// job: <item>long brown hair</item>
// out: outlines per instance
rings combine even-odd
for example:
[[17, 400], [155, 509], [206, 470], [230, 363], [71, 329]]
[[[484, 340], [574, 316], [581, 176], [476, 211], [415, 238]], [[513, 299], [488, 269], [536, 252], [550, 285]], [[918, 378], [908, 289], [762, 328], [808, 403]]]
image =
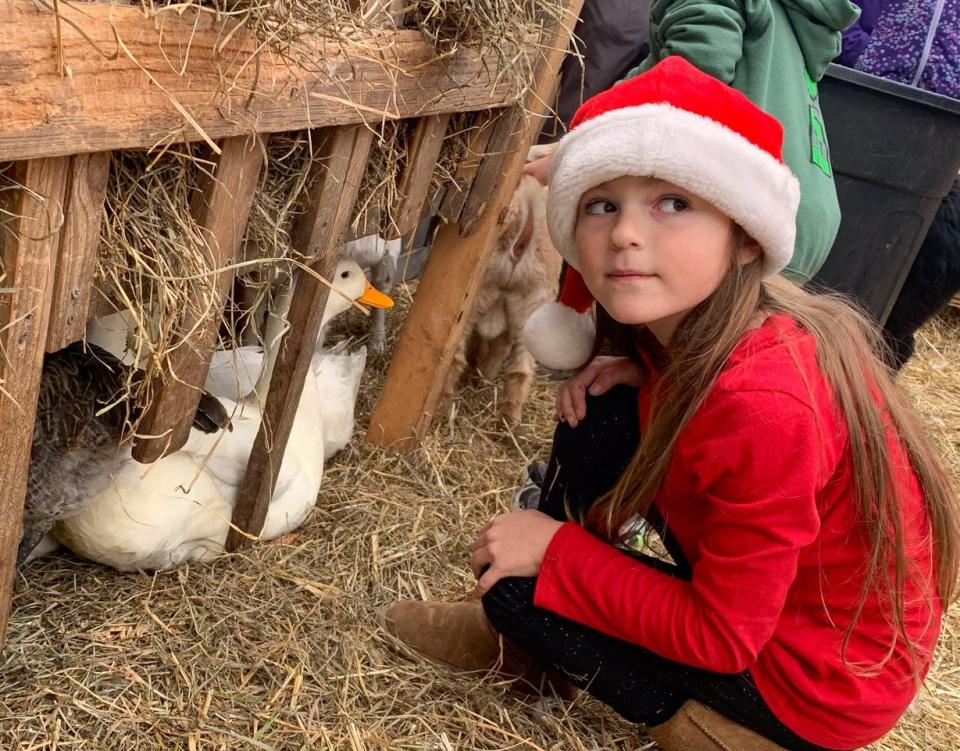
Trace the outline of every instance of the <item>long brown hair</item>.
[[[913, 567], [905, 549], [906, 542], [893, 467], [888, 453], [886, 417], [897, 433], [920, 484], [931, 524], [937, 569], [937, 594], [945, 607], [955, 598], [960, 552], [960, 516], [955, 495], [935, 449], [883, 360], [883, 343], [876, 326], [844, 298], [833, 294], [811, 294], [784, 279], [763, 280], [760, 258], [743, 266], [733, 259], [744, 240], [742, 231], [735, 227], [731, 268], [717, 290], [684, 318], [663, 353], [662, 388], [657, 388], [649, 421], [635, 455], [613, 490], [593, 505], [586, 522], [594, 531], [617, 541], [628, 519], [647, 512], [667, 473], [677, 438], [706, 399], [732, 352], [747, 331], [764, 315], [783, 313], [793, 318], [816, 339], [818, 364], [831, 388], [848, 430], [857, 505], [865, 529], [867, 554], [864, 588], [843, 640], [843, 656], [871, 592], [878, 592], [887, 602], [893, 634], [886, 657], [874, 666], [853, 666], [865, 675], [877, 670], [891, 658], [898, 642], [904, 642], [916, 676], [918, 668], [905, 620], [905, 585], [910, 580], [931, 597], [930, 589]], [[634, 329], [616, 323], [601, 311], [598, 322], [598, 346], [624, 346]]]

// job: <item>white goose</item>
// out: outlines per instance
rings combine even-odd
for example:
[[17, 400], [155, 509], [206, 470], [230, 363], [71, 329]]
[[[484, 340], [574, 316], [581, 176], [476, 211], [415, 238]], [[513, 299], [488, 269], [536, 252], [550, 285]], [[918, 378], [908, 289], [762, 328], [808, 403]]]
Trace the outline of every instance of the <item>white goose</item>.
[[[233, 432], [222, 432], [218, 442], [194, 430], [184, 448], [147, 466], [134, 461], [125, 447], [114, 469], [112, 487], [84, 509], [82, 513], [59, 524], [55, 536], [77, 554], [123, 571], [169, 569], [188, 561], [209, 559], [222, 554], [236, 496], [261, 419], [261, 404], [267, 392], [291, 295], [289, 286], [278, 297], [275, 314], [268, 318], [266, 329], [267, 359], [259, 348], [249, 347], [216, 353], [205, 389], [218, 396], [232, 418]], [[337, 349], [315, 353], [298, 408], [261, 538], [268, 541], [300, 526], [316, 503], [325, 460], [345, 445], [353, 431], [353, 412], [365, 359], [365, 350], [350, 355]], [[358, 265], [351, 261], [340, 261], [322, 321], [323, 325], [352, 306], [354, 300], [377, 307], [390, 307], [393, 301], [370, 286]]]

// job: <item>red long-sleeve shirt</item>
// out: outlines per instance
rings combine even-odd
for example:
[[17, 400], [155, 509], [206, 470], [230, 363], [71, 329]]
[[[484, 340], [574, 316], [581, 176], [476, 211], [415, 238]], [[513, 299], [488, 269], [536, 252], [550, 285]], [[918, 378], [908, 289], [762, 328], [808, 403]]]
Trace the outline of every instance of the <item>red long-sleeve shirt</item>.
[[[749, 669], [761, 694], [777, 718], [803, 738], [830, 749], [853, 749], [874, 741], [893, 727], [917, 691], [902, 643], [875, 677], [862, 676], [843, 663], [840, 645], [862, 591], [867, 550], [855, 497], [846, 426], [817, 363], [815, 340], [790, 318], [775, 315], [741, 341], [705, 402], [680, 437], [656, 503], [693, 569], [692, 581], [682, 581], [641, 564], [572, 522], [563, 525], [550, 543], [536, 584], [536, 605], [679, 662], [716, 672], [733, 673]], [[912, 585], [906, 595], [908, 624], [925, 674], [940, 629], [941, 605], [936, 593], [930, 527], [920, 487], [893, 430], [888, 432], [910, 555], [926, 579], [932, 599]], [[878, 664], [889, 648], [892, 632], [883, 615], [890, 610], [882, 596], [871, 595], [846, 650], [847, 665], [866, 667]], [[640, 395], [641, 425], [647, 423], [653, 378]]]

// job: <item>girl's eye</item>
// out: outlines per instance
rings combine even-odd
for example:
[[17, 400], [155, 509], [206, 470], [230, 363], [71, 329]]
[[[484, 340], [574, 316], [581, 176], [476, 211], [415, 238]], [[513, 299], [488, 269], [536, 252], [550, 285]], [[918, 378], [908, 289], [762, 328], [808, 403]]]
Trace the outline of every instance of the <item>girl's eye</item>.
[[659, 210], [666, 213], [681, 213], [689, 208], [689, 204], [685, 199], [677, 197], [668, 197], [660, 199], [657, 206]]
[[586, 214], [599, 215], [617, 212], [617, 207], [612, 203], [604, 199], [596, 199], [590, 201], [585, 205], [584, 210]]

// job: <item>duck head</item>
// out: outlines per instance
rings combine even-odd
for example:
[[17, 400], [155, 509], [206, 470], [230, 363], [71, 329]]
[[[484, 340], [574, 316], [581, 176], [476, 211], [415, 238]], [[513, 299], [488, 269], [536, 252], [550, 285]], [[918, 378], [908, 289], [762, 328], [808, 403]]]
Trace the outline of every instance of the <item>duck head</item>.
[[331, 281], [333, 288], [330, 292], [322, 319], [322, 326], [337, 316], [346, 311], [357, 303], [377, 308], [391, 308], [394, 304], [392, 299], [372, 286], [361, 268], [356, 262], [349, 260], [340, 260], [337, 265], [334, 275]]

